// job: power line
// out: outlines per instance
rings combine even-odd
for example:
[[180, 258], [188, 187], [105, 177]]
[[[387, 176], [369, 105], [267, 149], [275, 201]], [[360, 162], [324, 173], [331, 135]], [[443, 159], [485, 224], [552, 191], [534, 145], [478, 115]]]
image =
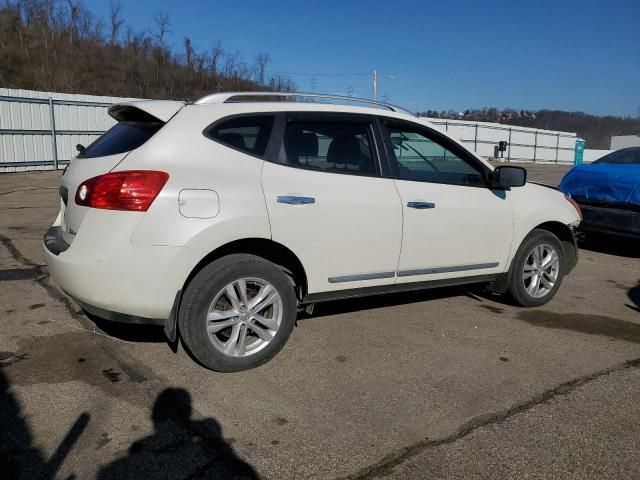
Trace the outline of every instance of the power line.
[[273, 74], [287, 75], [292, 76], [309, 76], [314, 77], [318, 76], [329, 77], [341, 77], [364, 76], [371, 76], [372, 74], [371, 72], [363, 73], [311, 73], [289, 72], [267, 70], [266, 72]]

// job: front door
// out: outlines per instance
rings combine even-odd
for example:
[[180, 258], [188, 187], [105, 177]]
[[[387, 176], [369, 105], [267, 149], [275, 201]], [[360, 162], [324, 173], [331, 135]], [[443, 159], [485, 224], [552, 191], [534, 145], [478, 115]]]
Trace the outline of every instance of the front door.
[[398, 283], [492, 274], [505, 271], [511, 244], [513, 224], [512, 211], [507, 191], [487, 188], [484, 171], [487, 167], [457, 144], [438, 132], [418, 124], [389, 120], [384, 122], [384, 136], [403, 210], [403, 237], [398, 269]]

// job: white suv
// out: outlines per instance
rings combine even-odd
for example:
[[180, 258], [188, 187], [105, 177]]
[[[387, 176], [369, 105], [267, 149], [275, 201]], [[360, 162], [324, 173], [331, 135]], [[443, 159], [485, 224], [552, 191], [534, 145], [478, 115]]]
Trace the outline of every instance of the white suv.
[[44, 238], [47, 263], [54, 280], [88, 312], [111, 320], [162, 325], [173, 342], [179, 331], [185, 345], [203, 365], [218, 371], [236, 371], [255, 367], [269, 360], [281, 349], [291, 333], [298, 311], [321, 301], [457, 284], [486, 282], [493, 292], [508, 293], [519, 306], [539, 306], [550, 300], [578, 259], [573, 230], [580, 222], [580, 208], [556, 189], [526, 182], [526, 171], [516, 166], [494, 167], [425, 121], [393, 106], [368, 101], [319, 95], [259, 93], [212, 94], [193, 103], [169, 101], [139, 101], [112, 106], [108, 112], [119, 122], [72, 160], [61, 180], [61, 211]]

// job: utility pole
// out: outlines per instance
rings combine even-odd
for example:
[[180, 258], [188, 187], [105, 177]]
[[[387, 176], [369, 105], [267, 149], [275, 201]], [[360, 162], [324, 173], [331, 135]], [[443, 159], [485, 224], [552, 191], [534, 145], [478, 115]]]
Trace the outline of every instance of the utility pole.
[[377, 84], [378, 80], [383, 79], [395, 79], [396, 77], [392, 75], [379, 76], [377, 73], [377, 70], [374, 70], [372, 74], [372, 99], [374, 102], [377, 101]]
[[377, 93], [377, 72], [375, 69], [373, 72], [373, 81], [372, 96], [372, 100], [375, 101], [376, 101]]

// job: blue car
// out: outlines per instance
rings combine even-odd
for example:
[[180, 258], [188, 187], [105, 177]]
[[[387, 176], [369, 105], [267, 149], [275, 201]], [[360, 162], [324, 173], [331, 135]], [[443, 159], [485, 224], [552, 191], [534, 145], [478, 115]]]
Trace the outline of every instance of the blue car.
[[590, 164], [577, 165], [566, 174], [559, 185], [563, 192], [579, 204], [584, 216], [579, 229], [585, 232], [594, 232], [640, 239], [640, 147], [630, 147], [613, 152]]

